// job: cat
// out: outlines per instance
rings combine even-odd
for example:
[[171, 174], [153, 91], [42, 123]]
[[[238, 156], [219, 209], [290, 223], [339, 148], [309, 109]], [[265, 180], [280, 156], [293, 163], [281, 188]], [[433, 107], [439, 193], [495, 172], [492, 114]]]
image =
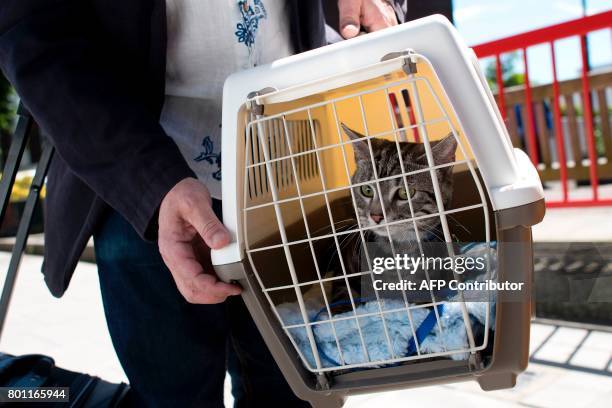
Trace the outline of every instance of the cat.
[[[383, 213], [375, 181], [367, 185], [353, 188], [359, 220], [362, 227], [374, 227], [384, 222], [390, 223], [411, 217], [408, 197], [411, 200], [415, 218], [438, 212], [432, 179], [429, 170], [406, 176], [409, 192], [405, 191], [404, 177], [399, 177], [379, 182], [383, 205], [386, 209]], [[375, 138], [369, 139], [373, 150], [371, 155], [368, 142], [364, 136], [342, 124], [343, 131], [352, 140], [356, 169], [351, 178], [353, 185], [376, 179], [372, 165], [372, 158], [376, 168], [376, 174], [379, 179], [402, 175], [402, 170], [396, 142]], [[424, 143], [399, 142], [399, 143], [405, 173], [428, 169], [428, 165]], [[440, 140], [431, 142], [431, 150], [435, 165], [454, 162], [457, 143], [452, 133]], [[453, 165], [436, 169], [443, 207], [449, 209], [453, 193]], [[402, 223], [388, 226], [391, 239], [398, 243], [416, 240], [416, 235], [411, 223]], [[430, 239], [438, 230], [440, 217], [431, 217], [415, 221], [422, 239]], [[381, 239], [388, 241], [387, 228], [373, 228], [372, 232]]]
[[[418, 238], [412, 221], [393, 224], [387, 227], [384, 223], [392, 223], [411, 218], [409, 199], [413, 208], [414, 216], [419, 217], [439, 213], [424, 144], [411, 142], [398, 142], [405, 173], [423, 170], [405, 177], [408, 191], [405, 184], [396, 142], [372, 137], [369, 144], [365, 136], [341, 124], [343, 130], [352, 142], [356, 167], [351, 177], [352, 185], [360, 184], [352, 188], [359, 225], [367, 230], [366, 236], [368, 248], [376, 248], [376, 256], [392, 256], [389, 239], [391, 239], [395, 252], [401, 254], [408, 253], [418, 257], [417, 238], [423, 241], [444, 241], [440, 227], [440, 217], [436, 215], [415, 221], [419, 233]], [[452, 133], [442, 139], [431, 143], [431, 151], [435, 165], [455, 162], [456, 140]], [[361, 258], [361, 239], [353, 239], [351, 244], [342, 249], [342, 256], [347, 274], [355, 273], [364, 270], [365, 264]], [[453, 192], [453, 165], [435, 169], [439, 184], [442, 204], [445, 209], [450, 208]], [[372, 283], [368, 275], [364, 275], [357, 285], [353, 279], [349, 285], [354, 298], [362, 298], [366, 292], [371, 293]], [[340, 299], [348, 299], [347, 287], [343, 281], [332, 285], [332, 298], [336, 303]], [[399, 279], [396, 272], [389, 271], [375, 277], [385, 282], [397, 282]], [[422, 279], [422, 276], [407, 276], [401, 275], [402, 279]], [[379, 181], [378, 186], [374, 178], [382, 179], [394, 176], [389, 180]], [[383, 212], [379, 195], [379, 187], [385, 211]], [[376, 175], [373, 170], [372, 161], [376, 167]]]

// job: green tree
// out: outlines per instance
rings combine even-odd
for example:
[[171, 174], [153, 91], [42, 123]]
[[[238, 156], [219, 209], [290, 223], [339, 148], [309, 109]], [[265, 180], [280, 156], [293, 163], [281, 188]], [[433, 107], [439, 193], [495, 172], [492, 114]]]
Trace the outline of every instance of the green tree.
[[[504, 87], [509, 87], [524, 84], [524, 74], [516, 71], [516, 63], [519, 58], [519, 53], [517, 52], [510, 53], [502, 55], [500, 59], [501, 65], [502, 76]], [[495, 93], [497, 90], [497, 84], [496, 61], [492, 60], [485, 68], [485, 76], [489, 85]]]
[[10, 143], [10, 137], [13, 131], [15, 125], [18, 100], [16, 93], [8, 81], [0, 74], [0, 158], [1, 164], [3, 164], [7, 154]]
[[16, 95], [13, 89], [7, 80], [0, 73], [0, 131], [5, 132], [11, 132], [14, 124], [17, 103], [16, 102]]

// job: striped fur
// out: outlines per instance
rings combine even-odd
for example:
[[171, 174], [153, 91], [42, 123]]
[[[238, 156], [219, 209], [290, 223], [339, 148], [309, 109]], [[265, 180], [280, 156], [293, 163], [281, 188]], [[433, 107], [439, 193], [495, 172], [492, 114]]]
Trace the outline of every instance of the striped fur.
[[[355, 156], [356, 168], [351, 180], [353, 185], [369, 181], [375, 195], [370, 198], [363, 195], [360, 187], [353, 187], [354, 196], [356, 200], [359, 220], [362, 226], [375, 226], [379, 224], [371, 216], [384, 214], [386, 219], [379, 223], [409, 219], [411, 215], [409, 201], [400, 199], [398, 190], [405, 187], [405, 181], [410, 190], [415, 189], [411, 200], [415, 217], [438, 213], [438, 206], [436, 202], [430, 170], [403, 177], [400, 175], [419, 170], [424, 170], [429, 168], [423, 143], [399, 142], [399, 146], [403, 163], [400, 162], [397, 143], [391, 141], [375, 138], [368, 140], [362, 135], [342, 125], [345, 132], [351, 139]], [[431, 143], [434, 165], [454, 162], [457, 142], [451, 134], [441, 140]], [[453, 191], [453, 166], [435, 170], [439, 183], [443, 208], [448, 209], [451, 203]], [[437, 215], [416, 222], [421, 239], [430, 239], [440, 235], [439, 229], [440, 221]], [[413, 224], [409, 222], [389, 227], [392, 240], [399, 243], [416, 239]], [[388, 239], [387, 229], [383, 226], [372, 230], [381, 238]], [[393, 176], [400, 176], [390, 180], [375, 182], [374, 178], [380, 179]]]

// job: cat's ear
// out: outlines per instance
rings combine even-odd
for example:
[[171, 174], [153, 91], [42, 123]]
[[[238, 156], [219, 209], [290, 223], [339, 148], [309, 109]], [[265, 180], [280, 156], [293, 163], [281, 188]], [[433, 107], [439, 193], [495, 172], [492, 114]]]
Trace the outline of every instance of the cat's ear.
[[438, 141], [433, 145], [432, 150], [433, 155], [435, 160], [437, 164], [447, 163], [451, 163], [455, 161], [455, 157], [457, 146], [457, 141], [452, 132], [444, 138]]
[[[442, 139], [431, 143], [431, 147], [432, 153], [434, 160], [434, 165], [438, 165], [447, 163], [451, 163], [455, 161], [455, 154], [457, 147], [457, 142], [453, 134], [451, 133]], [[417, 159], [417, 161], [422, 163], [427, 164], [427, 160], [425, 150], [423, 147], [423, 152]]]
[[355, 158], [357, 161], [362, 160], [370, 160], [370, 153], [368, 143], [363, 139], [365, 136], [353, 130], [348, 127], [343, 123], [341, 123], [341, 126], [347, 136], [352, 140], [357, 141], [352, 144], [355, 154]]

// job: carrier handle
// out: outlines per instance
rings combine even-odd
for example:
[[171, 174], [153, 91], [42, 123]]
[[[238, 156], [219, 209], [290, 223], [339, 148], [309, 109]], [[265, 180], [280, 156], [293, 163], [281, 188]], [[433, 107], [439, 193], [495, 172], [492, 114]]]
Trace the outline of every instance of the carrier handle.
[[301, 85], [288, 87], [281, 90], [277, 90], [258, 95], [253, 98], [256, 103], [261, 105], [286, 102], [298, 99], [345, 86], [358, 82], [364, 81], [390, 74], [400, 69], [407, 73], [413, 74], [416, 73], [416, 63], [419, 56], [412, 49], [402, 51], [389, 53], [384, 55], [379, 62], [351, 71], [350, 75], [343, 73], [336, 74], [315, 80]]

